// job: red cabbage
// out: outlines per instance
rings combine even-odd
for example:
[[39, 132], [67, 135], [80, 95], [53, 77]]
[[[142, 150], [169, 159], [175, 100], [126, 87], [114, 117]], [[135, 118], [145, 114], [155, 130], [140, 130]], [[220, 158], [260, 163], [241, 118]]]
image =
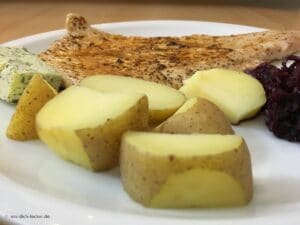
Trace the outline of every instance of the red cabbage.
[[281, 69], [275, 66], [267, 63], [260, 64], [256, 69], [246, 71], [261, 82], [266, 92], [267, 98], [267, 102], [264, 108], [265, 121], [268, 128], [278, 137], [291, 141], [300, 142], [300, 57], [291, 55], [283, 60]]

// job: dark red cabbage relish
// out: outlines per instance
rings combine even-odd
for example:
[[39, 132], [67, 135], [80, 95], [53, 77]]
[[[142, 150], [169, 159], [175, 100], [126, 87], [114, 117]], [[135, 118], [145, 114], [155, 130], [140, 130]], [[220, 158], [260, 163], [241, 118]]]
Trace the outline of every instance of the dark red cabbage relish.
[[294, 56], [289, 56], [283, 60], [281, 69], [267, 63], [260, 64], [256, 69], [246, 71], [261, 82], [265, 89], [267, 97], [267, 102], [264, 108], [265, 120], [267, 126], [277, 137], [292, 141], [300, 141], [300, 57]]

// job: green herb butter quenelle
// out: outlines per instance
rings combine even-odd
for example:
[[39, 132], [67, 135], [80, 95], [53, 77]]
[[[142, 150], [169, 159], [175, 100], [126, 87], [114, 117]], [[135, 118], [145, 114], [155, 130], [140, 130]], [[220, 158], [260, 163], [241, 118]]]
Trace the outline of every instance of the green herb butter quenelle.
[[34, 74], [39, 74], [52, 86], [57, 90], [61, 83], [62, 79], [60, 75], [54, 69], [47, 65], [35, 55], [22, 48], [12, 47], [6, 47], [0, 46], [0, 99], [4, 100], [10, 103], [17, 102], [19, 98], [22, 94], [25, 88]]

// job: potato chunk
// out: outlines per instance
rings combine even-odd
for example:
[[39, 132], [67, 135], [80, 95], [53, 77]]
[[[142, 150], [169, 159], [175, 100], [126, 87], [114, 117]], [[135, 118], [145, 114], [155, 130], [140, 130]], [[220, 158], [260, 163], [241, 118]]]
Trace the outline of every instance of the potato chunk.
[[41, 108], [52, 98], [57, 95], [57, 91], [40, 76], [39, 74], [34, 75], [25, 89], [18, 102], [15, 113], [13, 114], [6, 132], [6, 136], [11, 139], [22, 141], [28, 140], [37, 139], [38, 137], [36, 130], [36, 122], [35, 124], [36, 115]]
[[118, 164], [120, 143], [122, 132], [129, 130], [142, 130], [147, 129], [148, 123], [148, 114], [147, 97], [141, 94], [133, 93], [129, 94], [123, 93], [103, 93], [84, 87], [74, 86], [65, 90], [50, 101], [41, 109], [37, 116], [36, 121], [38, 134], [41, 140], [47, 144], [50, 148], [64, 158], [94, 171], [105, 170], [112, 168]]
[[190, 79], [186, 80], [184, 86], [180, 89], [188, 98], [193, 97], [200, 97], [205, 98], [217, 105], [225, 114], [231, 122], [231, 123], [236, 124], [240, 121], [254, 116], [261, 108], [265, 104], [266, 100], [265, 92], [263, 87], [258, 80], [242, 72], [223, 69], [210, 69], [212, 70], [200, 71], [194, 74]]
[[243, 205], [247, 203], [251, 200], [253, 192], [252, 176], [250, 155], [243, 138], [235, 135], [203, 134], [169, 134], [138, 132], [126, 132], [122, 140], [120, 162], [121, 174], [122, 182], [126, 191], [133, 199], [147, 207], [168, 208], [203, 207], [230, 207]]
[[165, 133], [193, 133], [216, 134], [233, 134], [234, 132], [229, 121], [225, 116], [223, 112], [215, 105], [207, 100], [202, 98], [190, 98], [170, 117], [160, 125], [153, 130], [155, 131]]
[[130, 92], [143, 93], [148, 96], [149, 106], [149, 110], [150, 116], [149, 120], [151, 124], [156, 124], [161, 122], [166, 119], [170, 116], [185, 102], [185, 98], [183, 94], [177, 90], [167, 86], [153, 82], [143, 80], [134, 78], [121, 76], [111, 75], [98, 75], [96, 76], [91, 76], [84, 79], [80, 82], [81, 86], [89, 87], [102, 92]]

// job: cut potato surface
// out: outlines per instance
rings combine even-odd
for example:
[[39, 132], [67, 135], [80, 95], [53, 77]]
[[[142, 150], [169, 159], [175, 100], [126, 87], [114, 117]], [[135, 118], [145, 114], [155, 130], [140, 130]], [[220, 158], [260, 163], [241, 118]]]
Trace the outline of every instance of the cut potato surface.
[[195, 98], [197, 97], [193, 98], [187, 99], [185, 103], [176, 111], [174, 115], [184, 113], [188, 111], [196, 105], [199, 100], [200, 99], [204, 99], [202, 98]]
[[11, 139], [23, 141], [28, 140], [37, 139], [38, 135], [36, 129], [36, 122], [35, 124], [36, 115], [38, 112], [45, 104], [47, 102], [56, 95], [57, 95], [57, 91], [40, 76], [39, 74], [34, 75], [25, 89], [18, 102], [15, 113], [13, 115], [7, 129], [6, 136]]
[[80, 82], [81, 86], [89, 87], [102, 92], [130, 92], [143, 93], [148, 97], [150, 118], [149, 119], [151, 123], [157, 123], [161, 122], [173, 114], [185, 101], [185, 97], [182, 93], [177, 90], [167, 86], [153, 82], [143, 80], [134, 78], [121, 76], [111, 75], [97, 75], [95, 76], [87, 77]]
[[237, 206], [245, 204], [245, 196], [241, 185], [231, 176], [223, 172], [201, 169], [194, 169], [186, 172], [180, 173], [177, 175], [171, 175], [167, 181], [162, 187], [159, 193], [151, 200], [150, 205], [159, 208], [172, 208], [195, 207], [204, 207], [208, 208], [217, 207], [224, 207]]
[[123, 136], [122, 140], [120, 161], [121, 175], [123, 185], [128, 194], [135, 200], [148, 207], [169, 208], [212, 207], [230, 207], [244, 205], [251, 200], [253, 192], [252, 176], [250, 155], [247, 146], [242, 138], [236, 135], [176, 134], [169, 134], [138, 132], [126, 132]]
[[258, 80], [242, 72], [223, 69], [213, 69], [209, 70], [196, 72], [190, 79], [185, 81], [184, 86], [180, 89], [188, 98], [193, 97], [200, 97], [205, 98], [217, 105], [225, 114], [232, 123], [236, 124], [240, 121], [254, 116], [266, 102], [265, 92], [263, 87]]
[[[39, 113], [39, 119], [44, 121], [44, 128], [58, 126], [62, 123], [64, 127], [71, 129], [75, 129], [92, 128], [99, 124], [102, 124], [108, 120], [120, 116], [125, 111], [135, 104], [141, 98], [141, 94], [134, 94], [129, 95], [127, 94], [105, 93], [100, 93], [91, 89], [82, 87], [72, 87], [67, 90], [62, 92], [60, 95], [55, 98], [55, 101], [50, 101], [47, 105], [47, 113]], [[52, 116], [51, 120], [46, 120], [45, 116], [48, 118], [49, 114], [57, 114], [62, 116]]]
[[41, 140], [46, 143], [49, 147], [64, 158], [92, 170], [104, 170], [112, 168], [118, 164], [120, 142], [122, 133], [128, 130], [142, 130], [147, 129], [148, 123], [148, 110], [147, 97], [141, 94], [135, 93], [103, 93], [84, 87], [74, 86], [65, 90], [50, 101], [41, 109], [37, 116], [36, 121], [38, 134]]
[[[241, 137], [233, 135], [172, 135], [155, 134], [151, 133], [147, 134], [142, 132], [139, 133], [127, 134], [126, 139], [128, 144], [134, 145], [140, 151], [154, 155], [164, 155], [173, 154], [179, 156], [209, 155], [212, 155], [225, 152], [230, 151], [239, 147], [242, 141]], [[172, 148], [168, 147], [172, 146]]]
[[193, 133], [216, 134], [233, 134], [234, 132], [229, 121], [222, 111], [215, 105], [209, 101], [203, 98], [190, 98], [170, 117], [160, 125], [153, 130], [155, 131], [165, 133]]

